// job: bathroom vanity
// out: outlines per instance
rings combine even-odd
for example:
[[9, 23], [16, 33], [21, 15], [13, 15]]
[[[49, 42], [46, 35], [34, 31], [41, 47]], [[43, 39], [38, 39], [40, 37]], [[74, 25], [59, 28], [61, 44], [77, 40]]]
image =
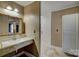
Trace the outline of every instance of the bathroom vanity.
[[18, 49], [22, 48], [29, 45], [33, 43], [33, 41], [34, 37], [24, 37], [22, 38], [18, 38], [14, 40], [15, 39], [8, 39], [0, 42], [0, 56], [3, 56], [14, 51], [16, 51], [17, 54]]

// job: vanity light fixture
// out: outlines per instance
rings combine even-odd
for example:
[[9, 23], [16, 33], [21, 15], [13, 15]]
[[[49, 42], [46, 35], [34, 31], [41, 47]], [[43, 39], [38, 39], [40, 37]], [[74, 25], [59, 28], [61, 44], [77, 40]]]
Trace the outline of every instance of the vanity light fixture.
[[5, 9], [12, 10], [11, 6], [7, 6], [7, 8]]
[[19, 12], [19, 10], [15, 8], [14, 10], [15, 12]]
[[7, 6], [6, 9], [12, 11], [19, 12], [19, 11], [16, 7], [13, 11], [11, 6]]

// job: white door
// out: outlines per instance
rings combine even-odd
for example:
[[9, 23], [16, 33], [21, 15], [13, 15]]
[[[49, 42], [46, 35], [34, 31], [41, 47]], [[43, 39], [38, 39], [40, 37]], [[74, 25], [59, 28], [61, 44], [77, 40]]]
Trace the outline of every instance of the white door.
[[62, 46], [64, 50], [69, 51], [74, 51], [71, 53], [76, 53], [77, 55], [77, 52], [73, 52], [76, 50], [77, 46], [78, 32], [78, 14], [69, 14], [71, 15], [66, 15], [62, 16]]

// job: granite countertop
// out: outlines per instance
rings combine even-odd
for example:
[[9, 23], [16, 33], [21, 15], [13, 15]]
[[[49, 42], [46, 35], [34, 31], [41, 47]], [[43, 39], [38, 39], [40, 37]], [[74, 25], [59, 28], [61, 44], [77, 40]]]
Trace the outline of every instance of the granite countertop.
[[19, 44], [25, 42], [29, 41], [33, 41], [34, 37], [19, 37], [21, 38], [11, 39], [13, 38], [5, 40], [4, 40], [0, 42], [1, 44], [0, 45], [0, 49], [6, 48], [11, 46]]

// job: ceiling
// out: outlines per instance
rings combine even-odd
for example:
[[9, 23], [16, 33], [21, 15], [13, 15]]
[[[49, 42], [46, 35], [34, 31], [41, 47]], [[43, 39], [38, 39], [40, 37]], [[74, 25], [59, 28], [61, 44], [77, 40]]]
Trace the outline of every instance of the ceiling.
[[42, 4], [41, 9], [45, 9], [47, 11], [57, 11], [63, 9], [69, 8], [70, 7], [79, 6], [79, 1], [51, 1], [53, 2], [49, 1], [47, 2], [45, 1], [43, 2], [41, 2], [41, 6]]
[[13, 1], [16, 3], [24, 7], [32, 3], [34, 1]]
[[[46, 11], [47, 9], [51, 11], [51, 10], [54, 11], [59, 10], [65, 7], [73, 6], [74, 4], [74, 6], [78, 4], [79, 6], [79, 2], [77, 1], [51, 1], [53, 2], [49, 1], [40, 2], [44, 5], [40, 6], [43, 7]], [[24, 7], [32, 3], [33, 2], [35, 1], [13, 1], [20, 5]], [[46, 6], [46, 10], [45, 8]], [[48, 7], [50, 8], [47, 8]]]

